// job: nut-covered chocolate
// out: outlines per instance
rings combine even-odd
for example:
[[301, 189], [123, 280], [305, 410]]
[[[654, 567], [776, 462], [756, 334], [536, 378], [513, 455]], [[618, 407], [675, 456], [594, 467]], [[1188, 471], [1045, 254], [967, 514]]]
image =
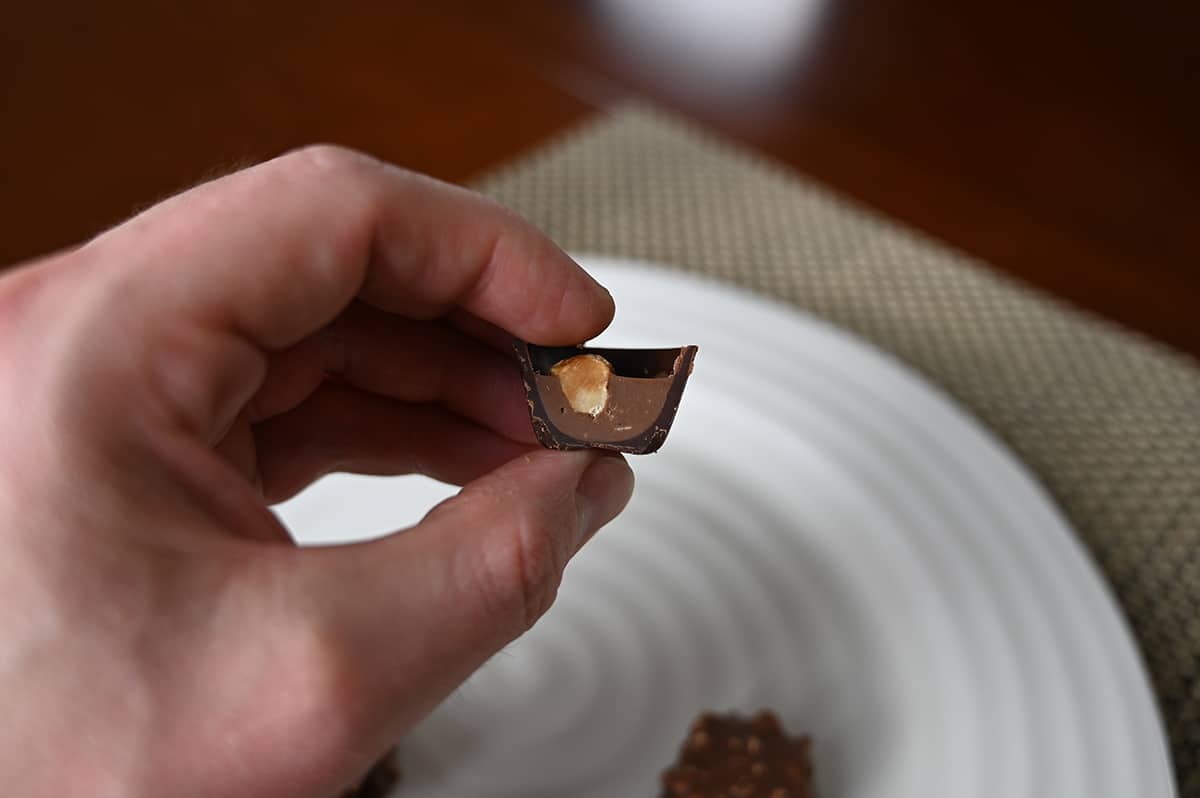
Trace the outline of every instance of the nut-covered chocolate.
[[561, 449], [598, 448], [637, 454], [654, 452], [663, 444], [675, 416], [697, 352], [696, 346], [667, 349], [615, 349], [572, 347], [543, 347], [517, 341], [514, 345], [521, 364], [532, 424], [539, 441], [548, 448]]
[[704, 714], [694, 722], [681, 748], [677, 762], [662, 774], [661, 798], [812, 798], [813, 791], [809, 756], [811, 745], [809, 737], [791, 737], [786, 735], [774, 713], [764, 710], [749, 718], [737, 715]]

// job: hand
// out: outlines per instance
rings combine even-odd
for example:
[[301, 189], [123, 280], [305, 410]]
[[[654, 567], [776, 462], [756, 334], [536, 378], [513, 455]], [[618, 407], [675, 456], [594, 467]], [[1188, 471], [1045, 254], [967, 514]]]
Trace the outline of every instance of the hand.
[[[571, 344], [598, 334], [614, 314], [609, 294], [530, 225], [483, 198], [342, 149], [316, 146], [175, 196], [80, 248], [10, 272], [0, 280], [0, 765], [6, 793], [25, 796], [329, 796], [354, 778], [493, 653], [527, 629], [550, 606], [565, 563], [591, 534], [620, 511], [632, 491], [632, 474], [619, 456], [544, 451], [534, 445], [517, 369], [504, 352], [509, 333], [542, 344]], [[267, 508], [332, 469], [381, 474], [420, 472], [466, 487], [411, 529], [367, 544], [299, 549]]]

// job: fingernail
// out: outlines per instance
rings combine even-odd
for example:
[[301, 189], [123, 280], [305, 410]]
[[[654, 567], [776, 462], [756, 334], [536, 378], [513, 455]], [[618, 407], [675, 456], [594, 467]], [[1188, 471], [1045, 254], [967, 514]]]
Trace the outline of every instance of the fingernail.
[[587, 469], [581, 478], [576, 490], [580, 537], [577, 542], [577, 547], [582, 545], [598, 530], [614, 518], [626, 505], [631, 497], [634, 485], [634, 474], [622, 455], [605, 453], [599, 456]]

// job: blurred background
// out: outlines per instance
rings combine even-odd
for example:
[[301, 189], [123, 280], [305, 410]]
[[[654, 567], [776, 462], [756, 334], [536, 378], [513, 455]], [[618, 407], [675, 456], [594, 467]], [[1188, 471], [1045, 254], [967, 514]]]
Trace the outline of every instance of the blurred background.
[[596, 113], [630, 101], [657, 103], [992, 263], [996, 269], [1200, 356], [1200, 258], [1194, 232], [1200, 212], [1200, 3], [955, 3], [936, 0], [450, 0], [438, 3], [366, 2], [48, 2], [7, 3], [0, 11], [0, 187], [0, 263], [11, 263], [79, 241], [181, 187], [305, 143], [331, 140], [446, 179], [466, 182]]

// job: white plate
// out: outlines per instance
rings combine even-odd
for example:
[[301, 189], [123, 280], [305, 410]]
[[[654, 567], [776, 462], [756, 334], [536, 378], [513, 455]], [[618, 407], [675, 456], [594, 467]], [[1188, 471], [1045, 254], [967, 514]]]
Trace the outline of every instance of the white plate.
[[[629, 509], [570, 565], [555, 608], [530, 633], [489, 663], [403, 742], [404, 796], [411, 798], [657, 797], [657, 774], [673, 759], [689, 720], [701, 710], [775, 708], [791, 730], [812, 733], [818, 787], [825, 798], [1025, 798], [1162, 798], [1175, 795], [1163, 733], [1138, 655], [1111, 596], [1061, 515], [1024, 468], [963, 411], [896, 362], [850, 336], [783, 306], [677, 273], [594, 257], [584, 260], [612, 291], [621, 310], [604, 343], [617, 346], [700, 345], [696, 368], [663, 452], [634, 461], [639, 486]], [[342, 540], [346, 530], [376, 534], [411, 523], [451, 490], [419, 478], [386, 479], [331, 477], [278, 509], [304, 540]]]

